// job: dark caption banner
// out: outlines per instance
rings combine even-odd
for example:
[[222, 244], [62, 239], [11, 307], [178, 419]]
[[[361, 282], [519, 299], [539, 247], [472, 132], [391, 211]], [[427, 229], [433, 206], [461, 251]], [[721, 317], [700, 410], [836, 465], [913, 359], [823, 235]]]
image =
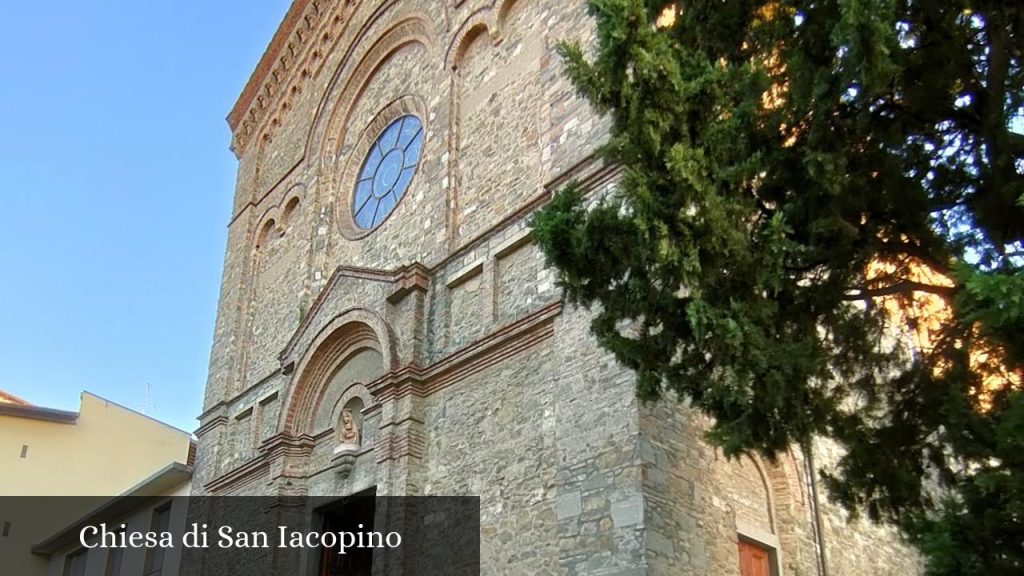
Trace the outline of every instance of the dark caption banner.
[[11, 574], [81, 576], [101, 575], [118, 576], [218, 576], [236, 574], [256, 576], [314, 576], [429, 575], [480, 576], [480, 506], [478, 497], [380, 497], [365, 495], [346, 497], [159, 497], [129, 496], [114, 498], [58, 497], [0, 497], [0, 565], [12, 570]]

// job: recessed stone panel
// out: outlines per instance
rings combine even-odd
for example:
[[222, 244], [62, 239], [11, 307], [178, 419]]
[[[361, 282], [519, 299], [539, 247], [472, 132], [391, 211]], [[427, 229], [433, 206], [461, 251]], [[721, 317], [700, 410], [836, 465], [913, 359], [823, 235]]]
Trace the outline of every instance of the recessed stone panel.
[[271, 395], [259, 401], [259, 416], [260, 420], [259, 429], [258, 443], [275, 434], [280, 407], [278, 392]]
[[517, 2], [511, 8], [502, 31], [502, 42], [494, 47], [488, 34], [478, 35], [467, 49], [460, 70], [460, 209], [459, 236], [464, 239], [472, 238], [526, 201], [541, 185], [540, 173], [541, 87], [539, 82], [541, 59], [544, 49], [540, 15], [541, 3]]
[[555, 299], [557, 295], [554, 284], [554, 276], [552, 270], [546, 268], [543, 253], [531, 242], [526, 241], [520, 245], [512, 247], [508, 252], [498, 255], [496, 259], [497, 297], [497, 322], [501, 324], [513, 321], [522, 316]]
[[289, 245], [292, 239], [289, 235], [278, 237], [276, 232], [271, 232], [273, 237], [267, 245], [261, 247], [256, 255], [255, 284], [251, 307], [250, 334], [247, 369], [247, 381], [252, 383], [264, 378], [278, 368], [277, 354], [282, 350], [301, 317], [299, 296], [302, 288], [302, 277], [304, 258], [296, 246]]
[[449, 285], [449, 303], [450, 307], [447, 346], [449, 350], [460, 347], [471, 342], [484, 333], [489, 326], [487, 315], [489, 294], [485, 288], [484, 278], [480, 268], [476, 268], [457, 280], [457, 282]]

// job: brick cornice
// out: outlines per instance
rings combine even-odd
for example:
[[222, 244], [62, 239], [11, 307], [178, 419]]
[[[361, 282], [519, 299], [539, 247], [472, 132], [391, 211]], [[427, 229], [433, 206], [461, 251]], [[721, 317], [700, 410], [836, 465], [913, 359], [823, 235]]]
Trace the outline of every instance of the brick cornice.
[[430, 271], [419, 262], [415, 262], [392, 270], [386, 270], [344, 265], [338, 266], [316, 298], [284, 348], [278, 355], [278, 359], [284, 364], [292, 354], [298, 342], [317, 316], [324, 304], [333, 294], [335, 288], [342, 278], [349, 278], [395, 285], [394, 291], [388, 297], [389, 301], [396, 302], [410, 292], [416, 290], [425, 291], [429, 280]]
[[387, 400], [410, 395], [426, 397], [500, 362], [549, 338], [554, 335], [554, 320], [563, 310], [563, 300], [556, 300], [518, 319], [467, 345], [452, 352], [426, 367], [410, 365], [389, 372], [367, 386], [378, 405]]
[[232, 131], [236, 131], [240, 125], [245, 114], [248, 110], [268, 75], [276, 64], [280, 55], [288, 40], [292, 35], [311, 1], [312, 0], [293, 0], [292, 4], [268, 45], [254, 71], [251, 75], [238, 99], [226, 118]]
[[261, 456], [269, 457], [288, 456], [307, 456], [311, 453], [317, 442], [317, 437], [307, 434], [294, 435], [287, 433], [279, 433], [268, 438], [260, 445], [259, 450]]
[[[517, 320], [503, 326], [476, 341], [456, 350], [426, 367], [407, 365], [390, 371], [367, 386], [376, 402], [367, 413], [378, 412], [385, 401], [400, 399], [407, 396], [426, 397], [435, 393], [535, 346], [554, 335], [554, 319], [562, 313], [563, 301], [556, 300]], [[271, 460], [294, 459], [302, 461], [310, 457], [318, 443], [334, 436], [333, 427], [316, 434], [280, 432], [264, 440], [260, 445], [254, 457], [205, 484], [204, 489], [211, 493], [221, 493], [241, 487], [264, 474], [271, 466]], [[406, 456], [421, 456], [424, 448], [423, 437], [418, 427], [423, 423], [412, 417], [406, 417], [386, 426], [387, 433], [380, 434], [372, 447], [376, 463]], [[291, 469], [287, 475], [294, 478], [307, 478], [308, 470]]]
[[203, 485], [204, 490], [212, 494], [222, 493], [229, 488], [236, 488], [247, 483], [253, 478], [265, 472], [268, 468], [268, 460], [260, 456], [256, 456], [218, 477]]
[[[197, 438], [201, 438], [216, 428], [227, 424], [227, 416], [220, 414], [212, 418], [206, 420], [196, 429], [194, 433]], [[207, 416], [208, 412], [203, 415], [201, 419]], [[218, 409], [224, 406], [218, 405]]]
[[325, 61], [326, 51], [342, 34], [356, 5], [356, 0], [293, 0], [289, 9], [227, 118], [232, 134], [231, 148], [237, 157], [241, 156], [252, 141], [262, 132], [262, 137], [272, 137], [263, 127], [269, 123], [271, 130], [287, 122], [284, 117], [292, 107], [292, 99], [303, 90], [305, 83], [318, 74]]

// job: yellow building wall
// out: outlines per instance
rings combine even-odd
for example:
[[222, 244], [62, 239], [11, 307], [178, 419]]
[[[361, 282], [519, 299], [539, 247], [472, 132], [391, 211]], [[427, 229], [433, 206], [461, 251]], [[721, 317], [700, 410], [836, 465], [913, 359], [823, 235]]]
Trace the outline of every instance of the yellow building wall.
[[[78, 420], [73, 423], [61, 423], [0, 414], [0, 496], [117, 496], [136, 486], [173, 462], [187, 463], [190, 441], [190, 434], [88, 393], [82, 393]], [[1, 507], [25, 506], [31, 513], [0, 510], [15, 520], [9, 524], [10, 535], [0, 541], [0, 557], [5, 562], [0, 572], [28, 576], [44, 576], [48, 565], [48, 559], [26, 552], [33, 546], [93, 509], [98, 500], [83, 498], [35, 498], [31, 499], [6, 499]], [[28, 446], [26, 457], [21, 458], [22, 446]], [[187, 491], [187, 484], [179, 490]]]
[[[73, 425], [4, 415], [0, 415], [0, 496], [116, 496], [173, 462], [186, 463], [189, 450], [190, 434], [88, 393], [82, 393], [78, 420]], [[21, 458], [22, 446], [28, 446], [26, 458]]]

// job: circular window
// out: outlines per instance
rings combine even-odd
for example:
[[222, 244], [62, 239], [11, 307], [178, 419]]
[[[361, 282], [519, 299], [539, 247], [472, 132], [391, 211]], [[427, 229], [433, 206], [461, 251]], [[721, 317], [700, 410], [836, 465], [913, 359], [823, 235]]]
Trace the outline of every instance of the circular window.
[[404, 195], [413, 177], [419, 161], [423, 139], [423, 129], [421, 121], [414, 115], [405, 115], [391, 122], [383, 131], [371, 147], [359, 173], [353, 194], [352, 213], [356, 226], [366, 231], [375, 228], [387, 218]]

